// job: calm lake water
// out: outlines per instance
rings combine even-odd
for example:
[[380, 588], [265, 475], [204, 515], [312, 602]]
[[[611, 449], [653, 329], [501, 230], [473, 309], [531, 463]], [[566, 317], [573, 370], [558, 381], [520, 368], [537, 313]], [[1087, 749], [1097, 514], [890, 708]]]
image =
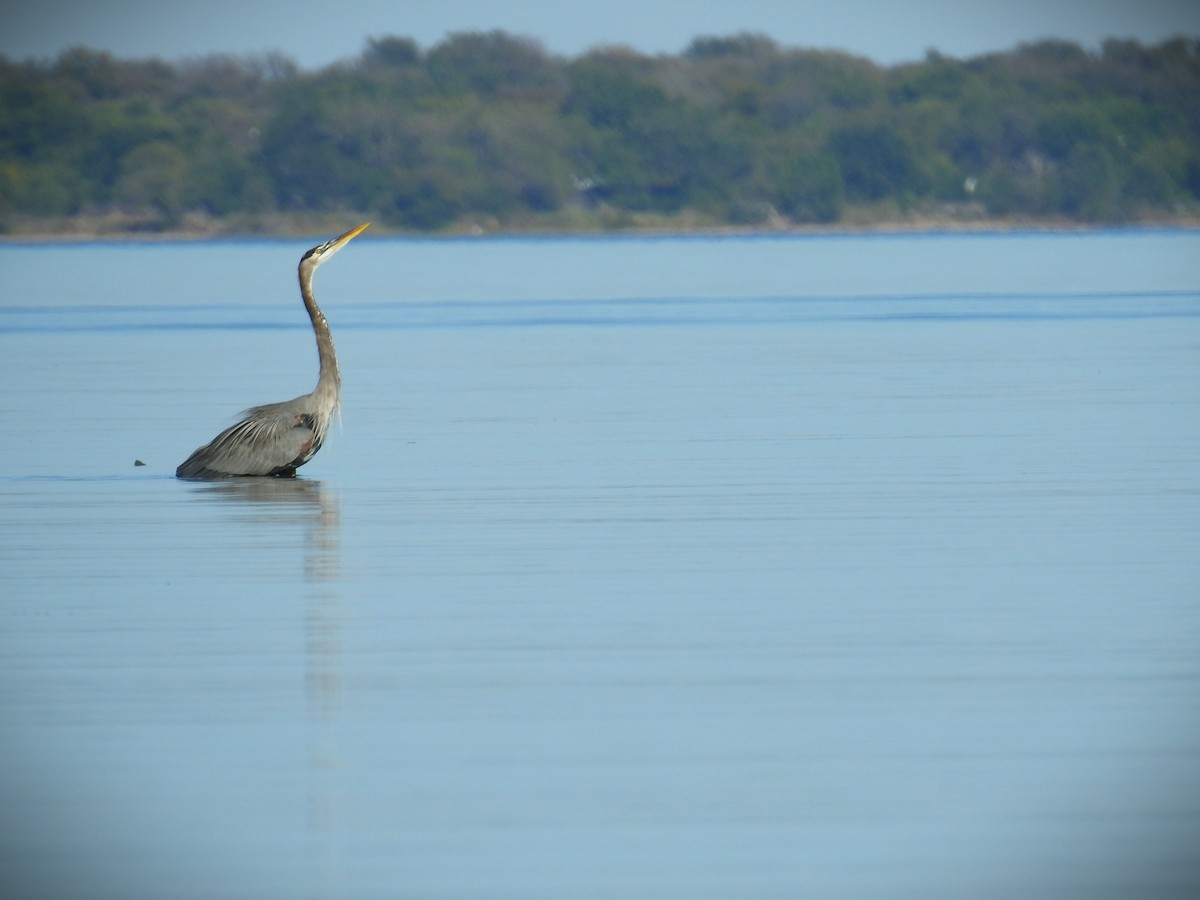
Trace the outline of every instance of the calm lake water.
[[357, 240], [317, 275], [317, 292], [335, 331], [345, 382], [342, 424], [296, 481], [177, 482], [173, 468], [248, 405], [293, 397], [315, 383], [316, 355], [294, 284], [297, 259], [314, 241], [0, 247], [0, 416], [0, 866], [3, 897], [206, 898], [1187, 897], [1200, 886], [1200, 233], [681, 239]]

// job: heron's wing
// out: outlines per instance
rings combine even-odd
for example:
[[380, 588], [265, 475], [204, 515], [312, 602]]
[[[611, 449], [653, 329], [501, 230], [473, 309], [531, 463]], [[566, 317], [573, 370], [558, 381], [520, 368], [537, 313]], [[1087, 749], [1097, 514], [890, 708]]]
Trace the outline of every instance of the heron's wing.
[[305, 463], [317, 449], [317, 438], [312, 417], [303, 411], [294, 400], [283, 403], [264, 405], [247, 410], [244, 418], [218, 435], [212, 442], [198, 449], [176, 470], [180, 477], [204, 478], [225, 475], [271, 475]]

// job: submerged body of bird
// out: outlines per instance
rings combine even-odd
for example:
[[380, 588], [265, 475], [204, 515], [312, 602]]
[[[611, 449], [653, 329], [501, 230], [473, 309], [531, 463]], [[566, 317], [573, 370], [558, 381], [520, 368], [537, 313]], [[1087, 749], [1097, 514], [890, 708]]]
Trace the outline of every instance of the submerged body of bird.
[[197, 449], [175, 470], [178, 478], [207, 479], [235, 476], [263, 476], [290, 477], [316, 454], [322, 445], [340, 398], [340, 374], [329, 324], [316, 302], [312, 289], [312, 278], [316, 269], [368, 226], [364, 224], [307, 252], [301, 259], [298, 270], [302, 298], [311, 321], [318, 349], [319, 375], [317, 384], [312, 392], [288, 401], [257, 406], [246, 411], [243, 419], [222, 432], [209, 443]]

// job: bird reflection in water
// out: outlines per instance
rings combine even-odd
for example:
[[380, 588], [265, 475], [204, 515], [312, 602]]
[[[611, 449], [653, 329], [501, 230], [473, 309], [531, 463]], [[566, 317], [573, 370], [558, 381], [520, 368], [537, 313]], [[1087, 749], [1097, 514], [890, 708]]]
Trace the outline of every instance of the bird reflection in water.
[[317, 717], [329, 719], [338, 709], [341, 686], [338, 664], [340, 649], [340, 600], [337, 590], [340, 573], [340, 509], [337, 495], [318, 480], [295, 478], [236, 478], [196, 484], [195, 490], [206, 497], [247, 507], [251, 512], [239, 516], [239, 522], [264, 526], [263, 533], [278, 534], [280, 529], [299, 524], [303, 530], [303, 566], [306, 602], [306, 634], [308, 681], [307, 699], [310, 711]]
[[342, 852], [337, 840], [343, 825], [343, 802], [335, 773], [343, 765], [336, 739], [342, 689], [340, 669], [342, 616], [339, 589], [341, 571], [340, 510], [338, 495], [319, 481], [301, 478], [237, 478], [196, 484], [195, 490], [206, 498], [238, 505], [238, 520], [272, 535], [299, 523], [303, 529], [305, 604], [305, 640], [306, 698], [310, 725], [309, 764], [308, 827], [316, 839], [317, 851], [311, 859], [316, 896], [333, 895], [340, 880]]

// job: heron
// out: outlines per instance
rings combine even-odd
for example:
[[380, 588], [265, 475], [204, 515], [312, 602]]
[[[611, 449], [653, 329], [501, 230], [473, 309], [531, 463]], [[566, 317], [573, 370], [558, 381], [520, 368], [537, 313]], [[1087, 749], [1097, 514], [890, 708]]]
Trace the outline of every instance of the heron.
[[306, 252], [301, 259], [298, 270], [301, 295], [315, 334], [319, 363], [319, 378], [312, 392], [287, 401], [256, 406], [245, 411], [241, 420], [220, 433], [209, 443], [195, 450], [176, 470], [176, 477], [188, 479], [211, 479], [239, 476], [294, 477], [298, 468], [308, 462], [322, 446], [331, 420], [339, 402], [341, 379], [330, 327], [314, 296], [312, 282], [316, 270], [370, 225], [365, 223]]

